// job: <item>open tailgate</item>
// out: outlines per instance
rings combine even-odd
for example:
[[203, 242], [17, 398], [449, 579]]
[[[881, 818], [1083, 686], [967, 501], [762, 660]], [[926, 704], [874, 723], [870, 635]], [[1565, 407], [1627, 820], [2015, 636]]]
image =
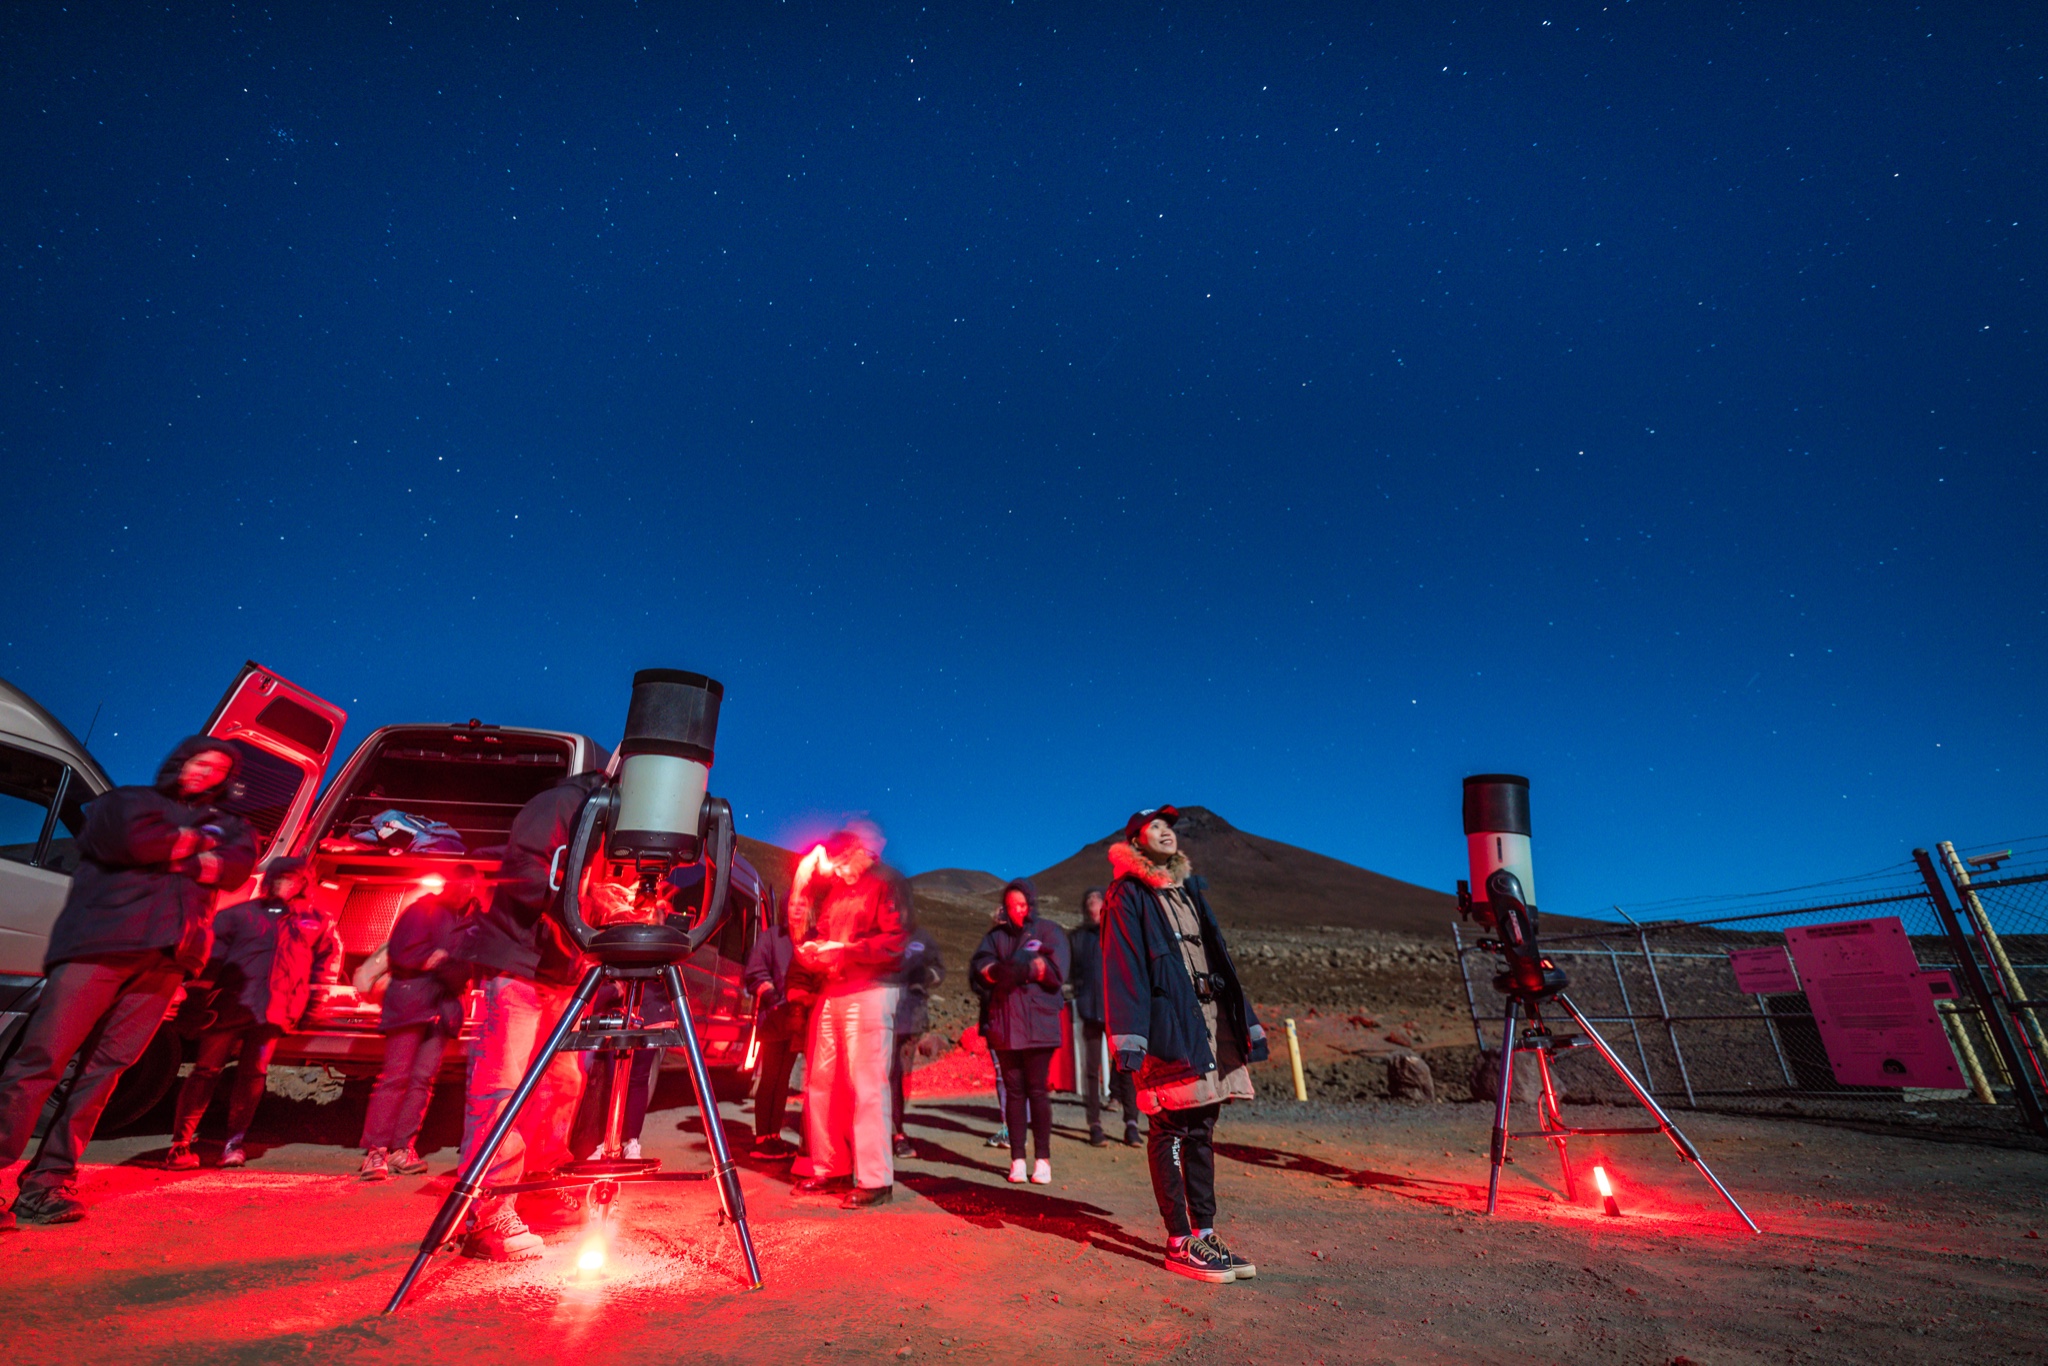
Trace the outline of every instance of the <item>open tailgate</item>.
[[233, 794], [219, 804], [244, 819], [256, 834], [259, 865], [289, 850], [309, 812], [335, 752], [346, 717], [345, 711], [253, 662], [247, 662], [217, 705], [203, 730], [207, 735], [226, 741], [239, 751], [242, 761]]

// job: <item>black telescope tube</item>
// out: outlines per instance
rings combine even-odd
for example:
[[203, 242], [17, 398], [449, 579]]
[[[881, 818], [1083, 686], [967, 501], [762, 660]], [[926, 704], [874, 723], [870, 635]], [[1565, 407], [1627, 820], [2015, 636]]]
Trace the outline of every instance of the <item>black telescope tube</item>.
[[639, 754], [661, 754], [687, 759], [709, 766], [712, 762], [724, 685], [700, 673], [670, 669], [646, 669], [635, 672], [624, 733], [618, 751], [623, 758]]
[[1463, 824], [1465, 834], [1491, 833], [1531, 835], [1529, 778], [1508, 774], [1481, 774], [1465, 778], [1463, 782]]

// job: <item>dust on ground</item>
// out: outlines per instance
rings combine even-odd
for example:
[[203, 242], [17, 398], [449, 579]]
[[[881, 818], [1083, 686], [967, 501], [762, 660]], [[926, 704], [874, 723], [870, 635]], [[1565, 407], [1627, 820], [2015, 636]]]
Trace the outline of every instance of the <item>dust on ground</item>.
[[[277, 1135], [243, 1171], [162, 1172], [162, 1135], [130, 1135], [94, 1144], [84, 1183], [88, 1222], [0, 1235], [0, 1313], [13, 1359], [38, 1362], [615, 1362], [1060, 1361], [1633, 1363], [2039, 1361], [2048, 1338], [2048, 1154], [1721, 1116], [1677, 1117], [1766, 1231], [1751, 1236], [1656, 1136], [1582, 1141], [1581, 1162], [1601, 1161], [1617, 1176], [1624, 1217], [1604, 1218], [1590, 1196], [1565, 1201], [1551, 1155], [1522, 1144], [1497, 1217], [1482, 1215], [1489, 1109], [1474, 1103], [1296, 1103], [1268, 1083], [1260, 1101], [1227, 1111], [1218, 1131], [1221, 1231], [1260, 1268], [1252, 1282], [1210, 1287], [1168, 1276], [1142, 1150], [1085, 1145], [1078, 1104], [1059, 1103], [1053, 1186], [1008, 1186], [1005, 1154], [982, 1146], [995, 1112], [980, 1094], [932, 1094], [947, 1067], [935, 1066], [909, 1118], [918, 1156], [900, 1162], [896, 1202], [858, 1213], [792, 1197], [785, 1171], [750, 1167], [743, 1178], [767, 1286], [744, 1292], [735, 1249], [706, 1183], [626, 1189], [608, 1271], [579, 1275], [576, 1216], [526, 1198], [529, 1219], [554, 1226], [544, 1259], [511, 1267], [439, 1257], [399, 1317], [379, 1315], [447, 1185], [452, 1149], [437, 1151], [433, 1177], [362, 1186], [352, 1149]], [[651, 1114], [646, 1145], [671, 1168], [703, 1170], [706, 1158], [689, 1109]], [[1634, 1113], [1594, 1105], [1574, 1117], [1600, 1127], [1636, 1122]], [[744, 1137], [744, 1108], [726, 1106], [727, 1132]]]

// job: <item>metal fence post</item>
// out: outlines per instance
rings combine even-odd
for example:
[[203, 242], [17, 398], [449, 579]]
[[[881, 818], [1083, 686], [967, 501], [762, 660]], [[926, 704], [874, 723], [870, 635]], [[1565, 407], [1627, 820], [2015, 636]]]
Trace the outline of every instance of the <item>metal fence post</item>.
[[1648, 943], [1646, 929], [1622, 912], [1636, 928], [1640, 944], [1657, 998], [1660, 1017], [1664, 1023], [1687, 1098], [1688, 1107], [1697, 1109], [1697, 1103], [1689, 1073], [1679, 1042], [1653, 954]]
[[1766, 1024], [1766, 1028], [1781, 1066], [1781, 1070], [1788, 1088], [1795, 1089], [1797, 1085], [1784, 1052], [1775, 1022], [1770, 1014], [1765, 996], [1758, 992], [1755, 997], [1760, 1014]]
[[2037, 1076], [2048, 1082], [2041, 1069], [2048, 1061], [2048, 1039], [1981, 901], [1973, 889], [1970, 876], [1956, 853], [1953, 842], [1943, 841], [1937, 847], [1962, 905], [1999, 976], [2005, 995], [2031, 1044]]
[[2048, 1119], [2032, 1073], [2026, 1063], [2012, 1029], [1977, 960], [1927, 850], [1915, 848], [1913, 856], [1968, 987], [1980, 1007], [1986, 1029], [2012, 1080], [2014, 1095], [2031, 1132], [2048, 1139]]
[[1630, 1028], [1642, 1068], [1644, 1088], [1654, 1096], [1655, 1088], [1653, 1076], [1642, 1041], [1639, 1026], [1634, 1017], [1633, 1007], [1615, 951], [1602, 940], [1602, 946], [1608, 954], [1625, 1014], [1629, 1016]]
[[1466, 962], [1466, 954], [1460, 927], [1454, 920], [1452, 927], [1459, 967], [1477, 1044], [1483, 1058], [1487, 1046], [1480, 1020]]

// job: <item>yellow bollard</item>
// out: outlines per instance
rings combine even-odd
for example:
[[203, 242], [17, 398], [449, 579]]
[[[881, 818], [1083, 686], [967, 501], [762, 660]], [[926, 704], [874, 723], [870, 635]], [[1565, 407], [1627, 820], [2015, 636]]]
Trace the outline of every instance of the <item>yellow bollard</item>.
[[1307, 1097], [1306, 1087], [1297, 1028], [1295, 1020], [1289, 1017], [1285, 1023], [1290, 1053], [1295, 1094], [1298, 1102], [1305, 1102]]

